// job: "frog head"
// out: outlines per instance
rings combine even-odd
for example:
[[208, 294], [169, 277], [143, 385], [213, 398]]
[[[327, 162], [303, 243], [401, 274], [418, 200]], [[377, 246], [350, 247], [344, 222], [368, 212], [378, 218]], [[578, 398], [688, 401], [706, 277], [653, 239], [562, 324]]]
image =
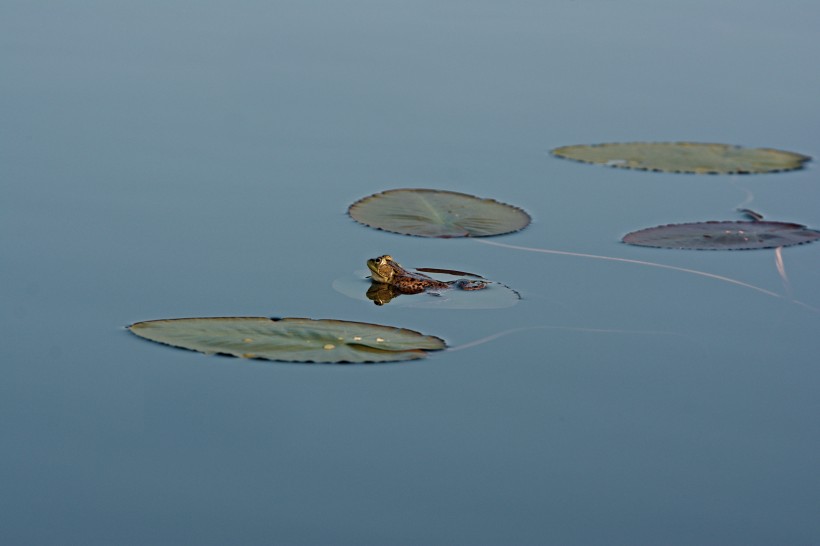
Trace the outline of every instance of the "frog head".
[[395, 262], [390, 255], [383, 255], [376, 258], [367, 260], [367, 265], [371, 272], [371, 278], [373, 282], [389, 284], [391, 283], [395, 275], [403, 270], [400, 265]]

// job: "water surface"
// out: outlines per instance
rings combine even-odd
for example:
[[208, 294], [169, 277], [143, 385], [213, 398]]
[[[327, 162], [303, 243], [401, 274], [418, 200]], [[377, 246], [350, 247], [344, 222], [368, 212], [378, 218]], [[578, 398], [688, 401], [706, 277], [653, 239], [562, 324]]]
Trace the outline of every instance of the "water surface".
[[[560, 145], [630, 140], [691, 140], [778, 148], [820, 155], [817, 58], [820, 11], [814, 2], [697, 1], [676, 5], [641, 2], [496, 3], [150, 2], [127, 4], [86, 0], [72, 3], [7, 1], [0, 9], [0, 121], [0, 268], [4, 354], [0, 387], [1, 542], [11, 544], [816, 544], [820, 539], [818, 355], [820, 245], [784, 249], [785, 283], [772, 252], [686, 252], [630, 247], [617, 242], [628, 231], [663, 223], [734, 219], [740, 203], [776, 220], [820, 226], [817, 167], [793, 173], [730, 177], [673, 175], [601, 168], [554, 159], [546, 152]], [[209, 357], [143, 342], [122, 329], [131, 322], [158, 318], [227, 315], [296, 316], [380, 322], [442, 336], [456, 349], [420, 362], [374, 366], [296, 365]], [[346, 217], [346, 206], [365, 195], [397, 187], [432, 187], [489, 197], [523, 207], [535, 218], [531, 227], [493, 242], [654, 262], [730, 277], [777, 295], [681, 271], [493, 246], [470, 240], [429, 240], [371, 231]], [[331, 283], [385, 252], [407, 265], [473, 271], [518, 289], [524, 300], [505, 309], [446, 309], [374, 304], [337, 293]]]

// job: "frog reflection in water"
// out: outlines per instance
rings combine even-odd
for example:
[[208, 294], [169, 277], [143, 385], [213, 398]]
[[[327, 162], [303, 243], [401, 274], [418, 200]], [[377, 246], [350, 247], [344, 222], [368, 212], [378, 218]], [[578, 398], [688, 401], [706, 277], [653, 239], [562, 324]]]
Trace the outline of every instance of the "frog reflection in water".
[[464, 290], [479, 290], [488, 287], [488, 282], [476, 280], [460, 279], [446, 282], [437, 280], [421, 273], [406, 270], [389, 255], [384, 255], [367, 261], [367, 265], [371, 272], [372, 285], [367, 292], [367, 297], [377, 305], [382, 305], [401, 294], [418, 294], [429, 290], [433, 292], [446, 289], [457, 288]]

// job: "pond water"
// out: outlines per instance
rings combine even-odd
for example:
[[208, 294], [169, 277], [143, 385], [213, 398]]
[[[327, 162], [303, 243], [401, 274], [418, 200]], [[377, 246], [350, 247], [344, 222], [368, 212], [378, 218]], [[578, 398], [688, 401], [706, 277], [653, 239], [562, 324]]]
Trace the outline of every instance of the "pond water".
[[[550, 148], [596, 142], [691, 140], [777, 148], [820, 156], [820, 110], [817, 105], [820, 4], [806, 1], [572, 2], [102, 2], [7, 2], [0, 6], [0, 192], [0, 318], [5, 348], [0, 385], [0, 542], [7, 544], [816, 544], [820, 542], [819, 245], [746, 252], [696, 252], [631, 247], [618, 242], [629, 231], [666, 223], [742, 219], [734, 209], [742, 204], [772, 219], [820, 227], [820, 190], [815, 163], [798, 172], [749, 176], [692, 176], [609, 169], [549, 157]], [[423, 361], [382, 365], [305, 365], [210, 357], [148, 343], [123, 329], [132, 322], [160, 318], [227, 315], [332, 318], [402, 326], [445, 338], [452, 349]], [[483, 240], [432, 240], [373, 231], [346, 217], [347, 205], [371, 193], [399, 187], [441, 188], [495, 199], [525, 208], [535, 221], [520, 233]], [[404, 264], [475, 272], [516, 289], [523, 298], [513, 306], [485, 309], [376, 304], [337, 292], [332, 282], [363, 268], [366, 259], [388, 253]], [[722, 276], [528, 249], [545, 249], [650, 262]]]

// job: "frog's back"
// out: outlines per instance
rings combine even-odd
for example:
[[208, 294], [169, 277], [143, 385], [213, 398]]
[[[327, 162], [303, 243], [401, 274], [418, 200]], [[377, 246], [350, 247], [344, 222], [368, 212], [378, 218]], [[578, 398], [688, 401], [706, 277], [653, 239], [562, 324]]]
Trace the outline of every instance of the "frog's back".
[[451, 284], [436, 280], [428, 276], [418, 273], [405, 272], [404, 274], [399, 274], [395, 275], [391, 284], [403, 292], [413, 294], [422, 292], [429, 289], [442, 289], [449, 288]]
[[367, 264], [372, 273], [371, 278], [374, 282], [386, 284], [392, 286], [401, 293], [410, 294], [415, 294], [430, 290], [448, 289], [454, 286], [466, 290], [477, 290], [487, 287], [485, 282], [462, 279], [458, 281], [442, 282], [419, 272], [406, 270], [389, 255], [384, 255], [367, 261]]

